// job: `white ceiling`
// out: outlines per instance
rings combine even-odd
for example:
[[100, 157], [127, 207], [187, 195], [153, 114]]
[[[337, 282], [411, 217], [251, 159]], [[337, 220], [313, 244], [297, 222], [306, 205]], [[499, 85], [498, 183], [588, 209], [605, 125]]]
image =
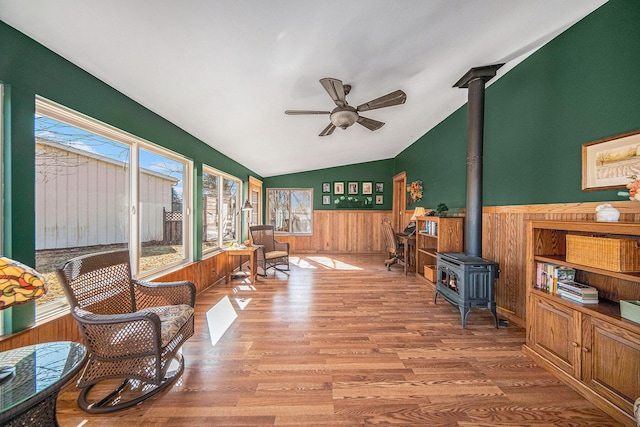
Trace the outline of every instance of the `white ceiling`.
[[[394, 157], [467, 101], [467, 91], [451, 87], [471, 67], [508, 62], [498, 73], [498, 78], [529, 54], [604, 3], [605, 0], [191, 0], [0, 0], [0, 19], [24, 33], [231, 158], [264, 177]], [[331, 110], [335, 105], [318, 81], [324, 77], [333, 77], [353, 86], [347, 99], [353, 107], [398, 89], [407, 93], [406, 104], [367, 112], [362, 115], [387, 124], [374, 133], [357, 124], [326, 137], [317, 136], [329, 122], [327, 115], [285, 116], [285, 109]]]

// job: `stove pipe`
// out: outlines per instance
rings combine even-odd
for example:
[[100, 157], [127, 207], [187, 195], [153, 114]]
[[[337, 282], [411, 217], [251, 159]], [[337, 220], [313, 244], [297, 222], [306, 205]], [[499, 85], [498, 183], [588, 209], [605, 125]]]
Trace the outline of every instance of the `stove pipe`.
[[467, 149], [467, 185], [465, 231], [465, 252], [470, 256], [482, 257], [482, 208], [483, 186], [483, 141], [485, 84], [496, 75], [497, 70], [504, 64], [497, 64], [487, 66], [471, 68], [453, 87], [468, 88]]

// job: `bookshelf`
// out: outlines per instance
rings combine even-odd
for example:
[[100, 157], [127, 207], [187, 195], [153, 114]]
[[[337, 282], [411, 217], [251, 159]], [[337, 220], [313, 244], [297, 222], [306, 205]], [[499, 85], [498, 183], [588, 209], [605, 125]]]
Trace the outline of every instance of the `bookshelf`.
[[464, 243], [463, 238], [464, 217], [450, 217], [422, 216], [416, 218], [416, 274], [422, 277], [426, 277], [432, 283], [435, 277], [430, 274], [432, 268], [435, 273], [436, 259], [436, 252], [462, 252]]
[[[629, 239], [640, 241], [640, 223], [607, 223], [572, 221], [533, 221], [528, 222], [527, 237], [526, 284], [527, 301], [526, 336], [523, 352], [532, 357], [535, 361], [597, 406], [624, 425], [635, 426], [633, 419], [633, 402], [640, 394], [640, 324], [621, 318], [619, 300], [640, 300], [640, 272], [626, 272], [612, 271], [596, 266], [567, 261], [567, 236], [594, 236], [598, 238]], [[554, 294], [552, 288], [539, 286], [538, 263], [550, 263], [575, 270], [575, 281], [598, 289], [599, 304], [580, 304]], [[594, 247], [584, 246], [581, 250], [599, 254], [599, 258], [608, 257], [594, 243]]]

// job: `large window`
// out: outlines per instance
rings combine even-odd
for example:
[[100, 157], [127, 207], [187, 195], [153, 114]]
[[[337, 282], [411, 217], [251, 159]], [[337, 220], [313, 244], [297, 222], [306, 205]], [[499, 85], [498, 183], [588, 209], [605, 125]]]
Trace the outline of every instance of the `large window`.
[[241, 182], [237, 178], [227, 175], [208, 167], [203, 167], [203, 190], [202, 194], [203, 218], [203, 228], [202, 247], [203, 253], [219, 249], [239, 241], [240, 219], [241, 219], [240, 198]]
[[45, 275], [49, 283], [49, 293], [37, 300], [38, 318], [43, 317], [67, 304], [55, 276], [55, 269], [68, 259], [80, 255], [123, 248], [130, 249], [132, 270], [135, 277], [144, 277], [174, 267], [191, 259], [190, 246], [191, 227], [188, 215], [190, 204], [188, 197], [191, 183], [189, 174], [191, 163], [186, 159], [138, 138], [38, 97], [36, 104], [35, 129], [36, 142], [36, 269]]
[[313, 234], [313, 189], [281, 189], [275, 188], [267, 190], [267, 224], [274, 225], [276, 232], [286, 234]]

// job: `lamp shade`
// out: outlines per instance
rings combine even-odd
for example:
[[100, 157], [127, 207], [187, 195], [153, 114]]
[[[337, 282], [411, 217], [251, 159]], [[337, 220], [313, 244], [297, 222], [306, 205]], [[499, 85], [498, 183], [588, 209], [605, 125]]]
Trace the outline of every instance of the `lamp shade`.
[[45, 278], [39, 273], [33, 269], [21, 263], [5, 257], [0, 257], [0, 310], [6, 309], [13, 305], [27, 302], [45, 294], [47, 290], [47, 284]]
[[253, 210], [252, 206], [248, 199], [247, 199], [244, 204], [241, 210], [244, 211], [249, 211]]
[[414, 210], [414, 212], [411, 218], [411, 220], [415, 220], [418, 217], [425, 215], [425, 208], [421, 207], [416, 207]]

